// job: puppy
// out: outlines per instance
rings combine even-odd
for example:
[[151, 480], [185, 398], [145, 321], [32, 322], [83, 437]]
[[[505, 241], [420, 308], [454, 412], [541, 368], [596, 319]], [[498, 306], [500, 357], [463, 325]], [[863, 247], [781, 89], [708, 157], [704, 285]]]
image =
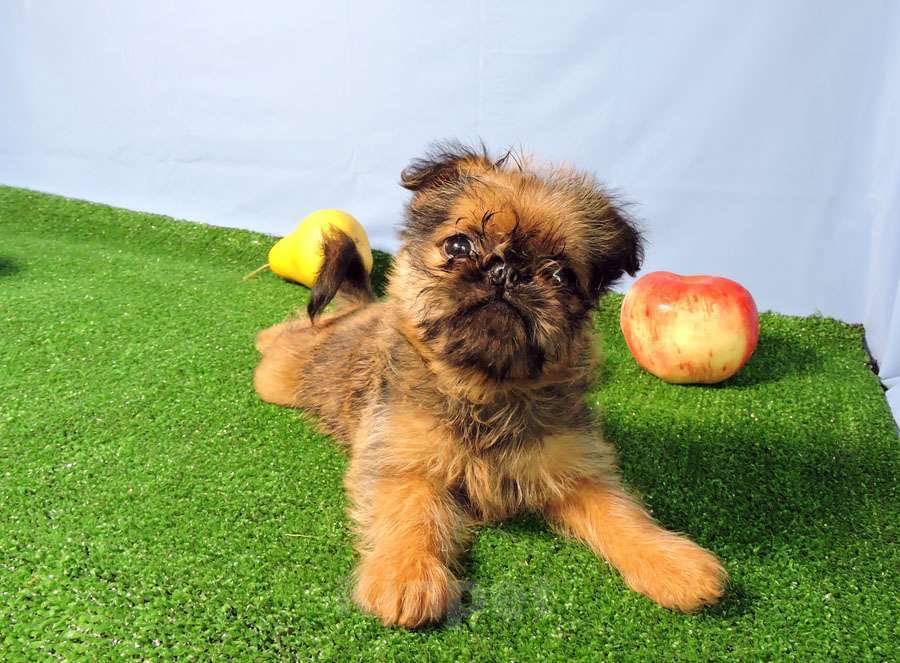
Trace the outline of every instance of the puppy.
[[[442, 620], [459, 600], [458, 560], [475, 527], [505, 519], [524, 510], [539, 512], [562, 534], [579, 539], [620, 572], [627, 585], [665, 607], [688, 612], [718, 601], [727, 576], [717, 557], [684, 537], [661, 528], [622, 486], [612, 448], [603, 439], [584, 400], [593, 366], [590, 314], [603, 294], [625, 272], [635, 274], [643, 258], [640, 233], [591, 176], [566, 168], [540, 168], [510, 154], [495, 162], [485, 151], [446, 143], [402, 171], [401, 185], [412, 191], [385, 299], [375, 303], [365, 269], [351, 239], [336, 231], [323, 241], [324, 265], [309, 299], [308, 320], [289, 320], [261, 332], [255, 341], [262, 357], [253, 377], [256, 391], [264, 401], [314, 412], [322, 428], [348, 447], [351, 458], [345, 481], [358, 538], [359, 561], [353, 598], [361, 609], [378, 617], [383, 624], [410, 628]], [[332, 314], [319, 317], [324, 306], [338, 294], [345, 304]]]

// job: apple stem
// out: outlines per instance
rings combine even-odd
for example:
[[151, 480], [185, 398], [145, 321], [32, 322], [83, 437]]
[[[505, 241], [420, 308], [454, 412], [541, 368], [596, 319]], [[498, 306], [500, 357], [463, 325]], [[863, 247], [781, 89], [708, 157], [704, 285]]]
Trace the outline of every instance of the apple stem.
[[259, 273], [264, 270], [270, 267], [269, 263], [266, 263], [246, 275], [242, 279], [242, 281], [246, 281]]

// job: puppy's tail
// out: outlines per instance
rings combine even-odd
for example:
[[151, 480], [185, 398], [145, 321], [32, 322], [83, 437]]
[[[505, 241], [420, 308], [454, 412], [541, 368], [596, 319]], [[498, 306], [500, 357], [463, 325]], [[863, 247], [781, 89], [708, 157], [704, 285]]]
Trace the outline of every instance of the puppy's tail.
[[341, 230], [331, 227], [323, 233], [322, 247], [323, 263], [310, 294], [307, 312], [312, 323], [325, 306], [337, 296], [353, 305], [363, 305], [374, 301], [368, 273], [365, 268], [362, 257], [352, 239]]

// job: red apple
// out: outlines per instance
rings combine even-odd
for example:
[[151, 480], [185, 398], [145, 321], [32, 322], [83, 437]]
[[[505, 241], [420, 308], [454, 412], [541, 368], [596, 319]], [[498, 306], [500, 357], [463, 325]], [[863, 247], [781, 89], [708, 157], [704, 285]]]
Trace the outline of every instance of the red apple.
[[748, 291], [738, 283], [725, 278], [704, 275], [686, 276], [661, 271], [647, 274], [636, 281], [625, 296], [620, 313], [620, 325], [629, 348], [640, 366], [665, 381], [672, 383], [716, 383], [731, 377], [748, 361], [756, 346], [759, 333], [758, 313], [754, 300]]

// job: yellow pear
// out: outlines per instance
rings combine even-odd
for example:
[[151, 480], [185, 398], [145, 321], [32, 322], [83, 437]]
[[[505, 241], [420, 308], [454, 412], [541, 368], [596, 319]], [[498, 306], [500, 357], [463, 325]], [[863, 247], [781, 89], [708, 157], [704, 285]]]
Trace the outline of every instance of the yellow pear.
[[268, 252], [268, 263], [273, 272], [284, 278], [312, 287], [322, 266], [323, 258], [321, 248], [323, 233], [326, 229], [333, 227], [343, 231], [355, 244], [367, 272], [371, 273], [373, 261], [370, 245], [365, 231], [360, 223], [349, 213], [334, 209], [323, 209], [312, 213], [303, 219], [294, 231], [277, 242]]

